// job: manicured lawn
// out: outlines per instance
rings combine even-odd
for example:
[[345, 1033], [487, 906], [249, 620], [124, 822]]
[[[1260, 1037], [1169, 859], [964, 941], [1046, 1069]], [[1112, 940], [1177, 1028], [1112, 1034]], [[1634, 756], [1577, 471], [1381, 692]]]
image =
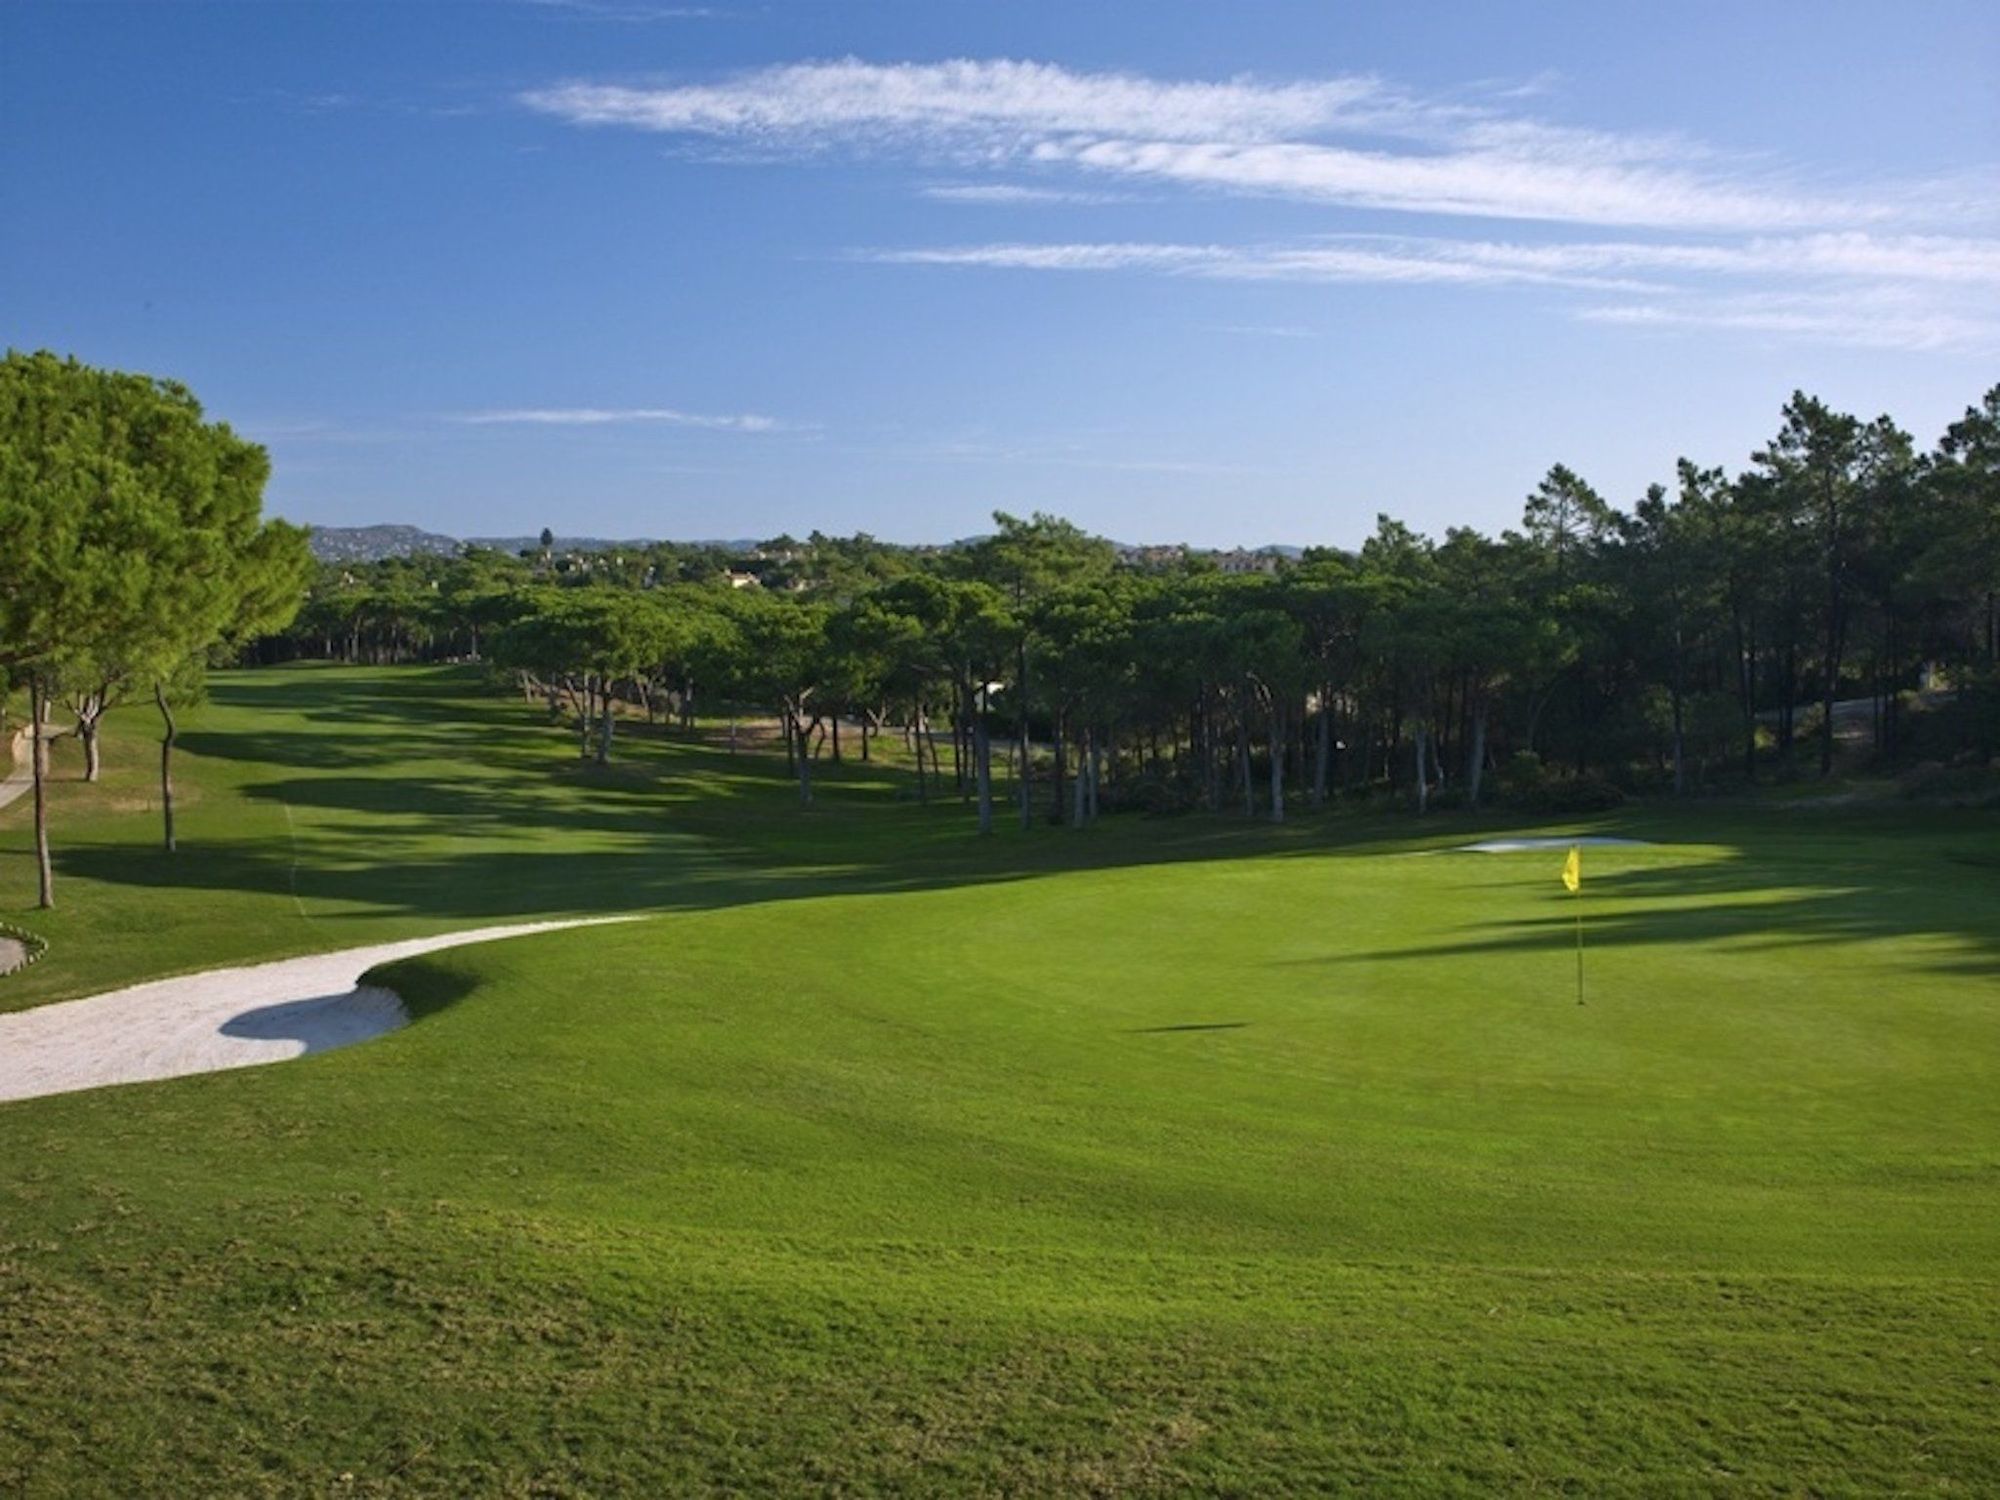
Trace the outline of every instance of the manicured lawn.
[[0, 815], [0, 911], [54, 940], [45, 964], [0, 986], [0, 1007], [166, 970], [530, 913], [645, 908], [649, 920], [434, 955], [389, 972], [421, 1018], [388, 1039], [294, 1064], [0, 1107], [0, 1487], [33, 1493], [1205, 1491], [1986, 1493], [2000, 1483], [2000, 869], [1992, 815], [1718, 811], [1599, 820], [1662, 847], [1586, 852], [1590, 1004], [1574, 1004], [1571, 912], [1552, 855], [1409, 855], [1463, 838], [1471, 824], [1331, 817], [1272, 831], [1197, 818], [974, 838], [961, 812], [898, 798], [904, 767], [849, 768], [805, 814], [769, 760], [632, 736], [629, 765], [593, 772], [520, 702], [476, 697], [448, 673], [300, 671], [227, 677], [189, 745], [187, 850], [168, 863], [137, 807], [144, 747], [119, 750], [109, 787], [62, 789], [63, 909], [32, 916], [21, 808]]

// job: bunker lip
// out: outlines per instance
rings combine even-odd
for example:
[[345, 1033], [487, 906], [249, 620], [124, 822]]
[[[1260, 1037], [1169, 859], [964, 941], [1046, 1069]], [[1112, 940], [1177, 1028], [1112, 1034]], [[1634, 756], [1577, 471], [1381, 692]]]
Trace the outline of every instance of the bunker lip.
[[360, 984], [362, 975], [383, 964], [460, 946], [577, 927], [634, 920], [636, 916], [608, 916], [491, 926], [158, 980], [0, 1016], [0, 1102], [284, 1061], [365, 1041], [407, 1024], [408, 1016], [400, 999], [384, 987]]
[[1507, 853], [1565, 850], [1571, 847], [1621, 847], [1650, 848], [1658, 846], [1650, 841], [1617, 836], [1595, 835], [1576, 835], [1493, 839], [1454, 846], [1446, 852]]

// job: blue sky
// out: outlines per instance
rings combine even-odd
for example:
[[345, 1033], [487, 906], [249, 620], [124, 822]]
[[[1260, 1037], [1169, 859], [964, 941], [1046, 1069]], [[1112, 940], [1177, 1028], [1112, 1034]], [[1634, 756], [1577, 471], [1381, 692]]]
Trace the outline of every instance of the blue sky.
[[902, 541], [979, 532], [992, 509], [1053, 510], [1119, 539], [1354, 544], [1386, 510], [1426, 530], [1510, 525], [1538, 476], [1561, 460], [1625, 505], [1683, 455], [1740, 468], [1799, 386], [1867, 416], [1886, 410], [1927, 442], [2000, 374], [2000, 10], [1989, 4], [1404, 5], [1111, 3], [658, 3], [618, 0], [349, 4], [0, 5], [0, 337], [187, 381], [211, 409], [272, 448], [271, 509], [311, 523], [405, 521], [451, 532], [717, 536], [864, 530]]

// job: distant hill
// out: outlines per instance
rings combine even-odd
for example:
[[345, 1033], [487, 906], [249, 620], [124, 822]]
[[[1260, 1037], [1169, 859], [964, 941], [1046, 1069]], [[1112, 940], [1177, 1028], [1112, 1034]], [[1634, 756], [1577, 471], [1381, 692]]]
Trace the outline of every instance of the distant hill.
[[[310, 545], [314, 556], [322, 562], [367, 562], [387, 558], [425, 555], [456, 556], [466, 545], [512, 554], [539, 549], [539, 535], [470, 537], [462, 539], [406, 525], [383, 524], [357, 527], [311, 526]], [[558, 553], [598, 552], [655, 546], [653, 538], [621, 539], [557, 536], [553, 544]], [[745, 554], [758, 545], [754, 539], [713, 539], [689, 544]]]
[[385, 558], [424, 555], [450, 556], [459, 552], [461, 543], [454, 538], [407, 525], [382, 524], [356, 527], [310, 527], [309, 542], [313, 556], [323, 562], [369, 562]]
[[[539, 535], [469, 537], [462, 539], [407, 525], [386, 524], [356, 527], [312, 526], [309, 539], [314, 556], [324, 562], [368, 562], [386, 558], [424, 555], [453, 556], [469, 545], [513, 555], [540, 549]], [[556, 536], [553, 550], [565, 554], [644, 549], [657, 544], [657, 539]], [[685, 545], [747, 555], [763, 544], [755, 538], [701, 539]], [[1122, 557], [1128, 558], [1150, 551], [1189, 551], [1198, 555], [1212, 555], [1216, 549], [1158, 548], [1133, 544], [1113, 543]], [[1254, 549], [1236, 549], [1297, 560], [1302, 550], [1295, 546], [1274, 544]], [[983, 537], [968, 537], [925, 550], [950, 551], [973, 545]]]
[[[554, 550], [565, 553], [640, 550], [658, 544], [661, 539], [651, 538], [613, 539], [557, 535], [554, 540]], [[540, 549], [539, 535], [524, 535], [513, 537], [474, 537], [466, 539], [467, 544], [510, 554]], [[747, 553], [759, 544], [754, 539], [702, 539], [684, 545]]]

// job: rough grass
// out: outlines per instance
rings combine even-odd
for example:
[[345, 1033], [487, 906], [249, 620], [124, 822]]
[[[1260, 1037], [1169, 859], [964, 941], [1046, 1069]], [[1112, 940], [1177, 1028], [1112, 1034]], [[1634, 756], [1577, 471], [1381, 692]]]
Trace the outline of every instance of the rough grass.
[[[1309, 820], [1277, 833], [1194, 819], [973, 839], [957, 811], [894, 801], [894, 767], [837, 778], [812, 814], [790, 806], [780, 764], [634, 738], [631, 765], [596, 774], [520, 705], [458, 697], [438, 674], [299, 672], [226, 679], [187, 767], [206, 821], [171, 868], [128, 849], [139, 830], [71, 795], [59, 948], [27, 978], [45, 995], [228, 953], [331, 944], [514, 912], [659, 907], [655, 920], [437, 954], [387, 971], [420, 1019], [388, 1039], [294, 1064], [0, 1107], [0, 1491], [129, 1493], [1207, 1492], [1990, 1493], [2000, 1478], [2000, 1051], [1993, 821], [1840, 812], [1617, 817], [1594, 825], [1672, 845], [1586, 852], [1590, 1004], [1574, 1004], [1571, 912], [1550, 855], [1396, 857], [1465, 836], [1470, 824]], [[0, 890], [26, 892], [19, 812], [0, 814]], [[157, 941], [84, 956], [92, 937], [151, 922]], [[276, 788], [302, 839], [294, 900]]]

